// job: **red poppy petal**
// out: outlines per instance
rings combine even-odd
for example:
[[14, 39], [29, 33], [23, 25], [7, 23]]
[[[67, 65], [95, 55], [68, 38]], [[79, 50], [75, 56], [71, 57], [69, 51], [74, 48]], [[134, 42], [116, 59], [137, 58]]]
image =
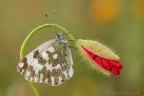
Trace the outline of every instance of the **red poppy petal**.
[[95, 64], [97, 64], [103, 68], [107, 70], [108, 70], [114, 74], [120, 74], [119, 70], [124, 67], [120, 64], [121, 63], [117, 61], [104, 58], [97, 55], [85, 48], [86, 47], [81, 46], [81, 47], [88, 56], [93, 60], [95, 60], [93, 61], [97, 63]]
[[120, 74], [119, 69], [116, 67], [112, 67], [112, 69], [110, 71], [115, 74]]
[[106, 68], [104, 68], [110, 70], [111, 68], [111, 67], [108, 61], [104, 59], [103, 58], [102, 63]]
[[124, 67], [123, 66], [119, 64], [121, 63], [117, 62], [119, 61], [109, 60], [110, 64], [111, 63], [120, 69]]

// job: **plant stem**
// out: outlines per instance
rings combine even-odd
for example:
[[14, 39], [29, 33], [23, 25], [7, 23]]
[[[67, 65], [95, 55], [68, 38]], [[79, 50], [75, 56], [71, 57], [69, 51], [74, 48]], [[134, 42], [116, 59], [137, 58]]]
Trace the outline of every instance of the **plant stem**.
[[35, 84], [33, 84], [30, 82], [29, 82], [33, 90], [36, 95], [36, 96], [40, 96], [40, 93], [39, 95], [37, 88], [33, 85]]
[[[26, 37], [21, 46], [20, 53], [20, 60], [22, 60], [24, 55], [24, 51], [25, 47], [28, 42], [36, 32], [37, 32], [41, 29], [48, 27], [53, 27], [57, 28], [63, 32], [67, 34], [70, 39], [75, 40], [75, 38], [64, 28], [63, 27], [56, 24], [45, 24], [40, 26], [39, 26], [30, 32], [30, 34]], [[33, 83], [29, 82], [31, 86], [34, 91], [34, 93], [37, 95], [35, 96], [40, 96], [40, 95]]]

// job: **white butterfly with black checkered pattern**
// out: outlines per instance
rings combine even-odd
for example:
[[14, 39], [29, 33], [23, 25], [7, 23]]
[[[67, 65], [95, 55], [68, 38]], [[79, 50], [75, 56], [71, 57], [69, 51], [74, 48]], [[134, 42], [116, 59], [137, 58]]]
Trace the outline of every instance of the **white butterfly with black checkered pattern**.
[[44, 43], [39, 46], [34, 50], [24, 57], [20, 62], [17, 67], [17, 71], [21, 74], [23, 74], [26, 80], [33, 82], [44, 83], [46, 83], [52, 86], [55, 86], [61, 84], [65, 81], [70, 79], [73, 75], [73, 67], [72, 69], [73, 62], [70, 49], [69, 47], [68, 40], [67, 41], [61, 32], [57, 32], [56, 37], [56, 39], [50, 40]]

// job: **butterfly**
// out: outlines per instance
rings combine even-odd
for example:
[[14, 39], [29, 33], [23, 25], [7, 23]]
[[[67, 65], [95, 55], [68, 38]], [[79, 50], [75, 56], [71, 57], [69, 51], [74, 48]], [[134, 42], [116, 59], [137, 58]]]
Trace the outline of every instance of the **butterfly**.
[[19, 63], [17, 67], [17, 71], [21, 74], [23, 74], [25, 79], [31, 82], [44, 83], [46, 83], [51, 86], [56, 86], [63, 83], [64, 81], [68, 80], [73, 76], [73, 72], [74, 72], [72, 67], [73, 63], [71, 52], [69, 46], [68, 40], [65, 38], [61, 32], [57, 32], [56, 35], [56, 39], [49, 40], [46, 42], [42, 44], [35, 49], [23, 58]]

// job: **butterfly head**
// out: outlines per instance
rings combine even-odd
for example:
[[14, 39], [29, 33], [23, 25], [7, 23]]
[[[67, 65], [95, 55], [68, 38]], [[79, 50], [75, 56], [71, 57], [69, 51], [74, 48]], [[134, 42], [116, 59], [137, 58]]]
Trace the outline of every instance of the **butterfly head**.
[[57, 32], [56, 34], [56, 38], [62, 45], [67, 46], [68, 45], [68, 41], [63, 35], [61, 32]]
[[62, 33], [60, 32], [56, 32], [56, 37], [58, 40], [62, 40], [65, 39]]

